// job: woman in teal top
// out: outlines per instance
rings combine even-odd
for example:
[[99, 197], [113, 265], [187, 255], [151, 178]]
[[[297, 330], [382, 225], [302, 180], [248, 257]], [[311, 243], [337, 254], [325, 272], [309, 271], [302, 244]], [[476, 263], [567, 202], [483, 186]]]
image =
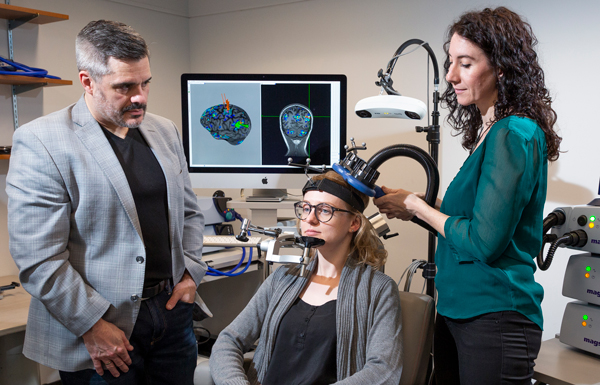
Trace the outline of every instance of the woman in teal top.
[[415, 215], [430, 224], [439, 232], [436, 256], [438, 301], [434, 346], [435, 375], [438, 384], [530, 384], [535, 360], [541, 343], [543, 289], [534, 279], [534, 259], [542, 246], [543, 209], [546, 193], [548, 160], [558, 159], [561, 138], [553, 131], [556, 118], [534, 48], [537, 41], [529, 25], [508, 9], [502, 7], [464, 14], [449, 28], [445, 50], [447, 54], [445, 65], [448, 86], [442, 97], [450, 111], [448, 122], [462, 135], [464, 148], [470, 151], [470, 155], [448, 188], [443, 201], [434, 209], [427, 205], [420, 194], [384, 188], [385, 196], [375, 200], [379, 210], [390, 218], [410, 219]]

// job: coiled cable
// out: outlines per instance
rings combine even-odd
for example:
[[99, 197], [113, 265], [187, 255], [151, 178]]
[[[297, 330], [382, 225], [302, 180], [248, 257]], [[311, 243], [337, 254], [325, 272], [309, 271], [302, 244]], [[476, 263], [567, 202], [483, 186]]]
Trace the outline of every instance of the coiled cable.
[[236, 271], [243, 263], [245, 259], [246, 252], [246, 248], [242, 248], [242, 257], [237, 265], [232, 269], [226, 272], [222, 271], [209, 267], [205, 275], [212, 276], [222, 276], [233, 277], [238, 276], [244, 273], [249, 267], [252, 261], [253, 248], [250, 249], [248, 261], [243, 269], [237, 272]]
[[[368, 166], [373, 169], [377, 169], [380, 165], [391, 158], [401, 156], [408, 157], [414, 159], [422, 166], [426, 173], [427, 181], [427, 186], [425, 192], [425, 200], [431, 207], [435, 207], [439, 186], [439, 172], [435, 163], [431, 156], [420, 148], [412, 145], [402, 144], [397, 144], [385, 148], [373, 155], [367, 162]], [[413, 217], [412, 221], [436, 235], [437, 231], [431, 226], [417, 217]]]
[[406, 274], [406, 278], [403, 291], [408, 292], [410, 291], [410, 287], [412, 282], [412, 279], [417, 270], [427, 264], [427, 261], [423, 260], [413, 260], [405, 270], [399, 280], [396, 286], [400, 287], [401, 282]]
[[566, 216], [562, 210], [557, 210], [552, 212], [544, 219], [543, 224], [543, 231], [542, 246], [540, 252], [538, 253], [537, 260], [538, 267], [543, 271], [547, 270], [550, 266], [552, 262], [555, 252], [557, 248], [563, 241], [556, 244], [556, 247], [552, 248], [549, 251], [547, 256], [544, 260], [544, 248], [545, 244], [549, 243], [554, 244], [557, 240], [557, 236], [553, 234], [547, 234], [550, 229], [555, 226], [564, 224], [566, 220]]
[[14, 75], [35, 77], [56, 79], [60, 79], [59, 77], [48, 75], [48, 71], [40, 68], [30, 67], [23, 64], [8, 60], [0, 56], [0, 61], [4, 63], [8, 64], [9, 67], [13, 67], [15, 70], [0, 70], [0, 75]]

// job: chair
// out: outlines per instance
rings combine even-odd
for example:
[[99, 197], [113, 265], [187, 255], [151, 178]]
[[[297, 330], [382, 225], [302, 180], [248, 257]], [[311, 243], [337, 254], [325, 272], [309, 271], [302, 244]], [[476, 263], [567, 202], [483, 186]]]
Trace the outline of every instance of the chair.
[[[403, 368], [400, 385], [418, 385], [425, 384], [433, 339], [433, 331], [435, 308], [433, 299], [427, 295], [400, 291], [400, 298], [403, 326]], [[210, 373], [208, 359], [200, 359], [194, 375], [194, 385], [214, 385]], [[246, 354], [245, 359], [245, 366], [251, 362], [251, 355]]]
[[[210, 374], [209, 362], [208, 358], [203, 357], [199, 357], [197, 361], [197, 366], [194, 373], [194, 385], [215, 385]], [[254, 353], [254, 351], [244, 354], [244, 369], [247, 371], [251, 364]]]
[[403, 359], [403, 368], [400, 385], [420, 385], [426, 383], [431, 350], [432, 346], [435, 311], [435, 305], [433, 300], [430, 296], [422, 294], [400, 291], [400, 300], [402, 312], [403, 330], [403, 346], [404, 350]]

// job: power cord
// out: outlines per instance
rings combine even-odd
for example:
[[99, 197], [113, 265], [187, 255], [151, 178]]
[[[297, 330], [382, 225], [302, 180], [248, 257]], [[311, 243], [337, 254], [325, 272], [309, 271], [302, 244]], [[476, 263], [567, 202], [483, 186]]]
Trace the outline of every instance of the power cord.
[[[409, 292], [412, 281], [413, 276], [418, 269], [426, 265], [428, 261], [422, 260], [413, 260], [409, 266], [407, 267], [397, 283], [398, 287], [400, 287], [401, 282], [405, 275], [407, 276], [404, 287], [404, 292]], [[424, 291], [425, 285], [423, 286], [422, 292]]]
[[[197, 345], [202, 345], [210, 341], [211, 339], [211, 335], [210, 331], [206, 328], [201, 326], [194, 326], [193, 328], [197, 343]], [[204, 340], [199, 339], [204, 337]], [[205, 334], [207, 335], [202, 335]]]
[[5, 63], [1, 68], [4, 68], [0, 71], [0, 75], [15, 75], [35, 77], [56, 79], [60, 79], [59, 77], [48, 75], [48, 71], [40, 68], [30, 67], [23, 64], [8, 60], [0, 56], [0, 62]]
[[248, 269], [251, 264], [252, 260], [253, 249], [250, 247], [249, 257], [248, 261], [243, 269], [237, 272], [236, 271], [242, 264], [244, 262], [246, 254], [246, 248], [242, 248], [242, 257], [236, 266], [232, 269], [226, 272], [221, 271], [213, 268], [209, 266], [206, 275], [211, 276], [222, 276], [233, 277], [238, 276], [244, 273]]

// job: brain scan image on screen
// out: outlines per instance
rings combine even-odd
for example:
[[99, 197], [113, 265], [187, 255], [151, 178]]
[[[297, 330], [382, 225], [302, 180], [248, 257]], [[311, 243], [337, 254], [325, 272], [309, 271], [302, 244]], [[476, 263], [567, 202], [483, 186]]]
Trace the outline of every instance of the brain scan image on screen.
[[201, 123], [209, 132], [214, 139], [227, 141], [230, 145], [239, 145], [244, 141], [251, 131], [251, 121], [249, 115], [245, 110], [238, 106], [231, 104], [227, 100], [227, 103], [213, 106], [205, 110], [201, 117]]
[[309, 108], [301, 104], [292, 104], [287, 106], [281, 111], [279, 120], [280, 122], [280, 128], [285, 142], [288, 149], [286, 156], [294, 156], [307, 157], [309, 155], [306, 149], [308, 140], [313, 126], [313, 115]]

